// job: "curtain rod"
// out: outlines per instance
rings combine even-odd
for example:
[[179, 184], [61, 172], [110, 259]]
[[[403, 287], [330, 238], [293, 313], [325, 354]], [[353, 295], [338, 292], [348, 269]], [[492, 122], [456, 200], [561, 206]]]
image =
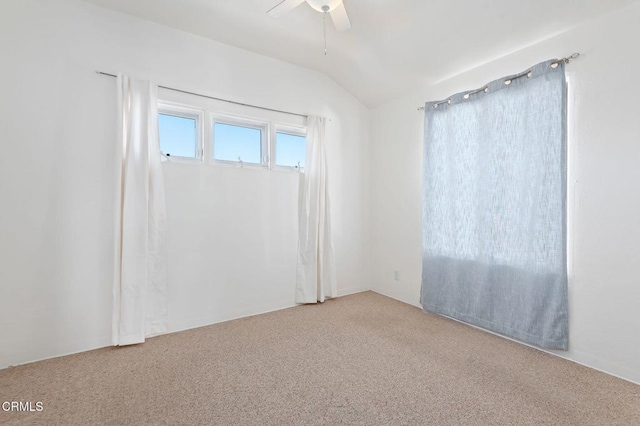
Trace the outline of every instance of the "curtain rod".
[[[192, 92], [174, 88], [160, 85], [157, 86], [160, 88], [165, 89], [173, 91], [196, 96], [229, 103], [258, 109], [302, 117], [304, 118], [308, 118], [308, 115], [281, 110], [258, 106], [256, 105], [248, 104], [226, 99], [211, 96]], [[99, 74], [111, 77], [117, 77], [117, 75], [100, 71], [96, 71], [97, 74]]]
[[[572, 60], [577, 58], [581, 55], [578, 53], [573, 53], [572, 55], [556, 60], [549, 65], [553, 68], [555, 68], [562, 62], [567, 64]], [[531, 69], [512, 77], [506, 78], [504, 84], [509, 85], [512, 81], [525, 76], [531, 76]], [[464, 99], [468, 99], [469, 95], [475, 94], [483, 91], [487, 93], [488, 89], [486, 85], [481, 88], [469, 92], [464, 95]], [[438, 105], [451, 102], [451, 98], [447, 98], [447, 99], [433, 103], [434, 107], [437, 108]], [[424, 106], [422, 106], [417, 108], [418, 111], [424, 111]]]

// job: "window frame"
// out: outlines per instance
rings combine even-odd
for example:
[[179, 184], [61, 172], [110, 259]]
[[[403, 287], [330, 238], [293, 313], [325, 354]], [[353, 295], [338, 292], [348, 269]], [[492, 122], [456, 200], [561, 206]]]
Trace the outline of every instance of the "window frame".
[[[164, 163], [210, 165], [216, 167], [237, 167], [290, 172], [303, 172], [305, 167], [280, 166], [276, 165], [277, 133], [283, 133], [306, 138], [307, 128], [305, 120], [296, 120], [290, 121], [281, 117], [279, 119], [268, 113], [262, 114], [253, 114], [254, 110], [240, 111], [228, 110], [216, 108], [195, 102], [189, 103], [182, 99], [167, 98], [157, 99], [157, 117], [162, 114], [196, 120], [196, 157], [186, 157], [175, 155], [167, 155], [162, 152], [162, 147], [159, 146]], [[260, 144], [261, 156], [260, 163], [243, 162], [228, 160], [218, 160], [214, 158], [214, 125], [217, 123], [256, 129], [261, 131], [261, 139]], [[160, 136], [160, 127], [158, 123], [158, 136]]]
[[[211, 164], [231, 165], [236, 166], [270, 169], [271, 158], [270, 151], [270, 132], [271, 122], [263, 120], [210, 112], [208, 121], [209, 126], [209, 135], [207, 143], [208, 148], [207, 162]], [[260, 152], [260, 163], [256, 163], [236, 160], [223, 160], [215, 158], [215, 130], [214, 128], [216, 123], [259, 130], [261, 131]]]
[[273, 122], [271, 128], [271, 150], [270, 154], [272, 159], [272, 170], [284, 170], [300, 172], [304, 172], [305, 168], [304, 166], [296, 167], [298, 166], [285, 166], [277, 164], [276, 149], [277, 151], [277, 133], [281, 133], [296, 136], [300, 136], [305, 138], [305, 156], [307, 146], [306, 142], [307, 132], [307, 127]]
[[[158, 117], [161, 114], [190, 119], [194, 119], [196, 130], [195, 141], [196, 157], [186, 157], [168, 154], [165, 154], [160, 146], [160, 152], [163, 157], [179, 162], [190, 163], [203, 163], [204, 157], [204, 131], [203, 127], [204, 121], [204, 111], [196, 108], [176, 103], [159, 100], [157, 108]], [[160, 127], [158, 124], [158, 143], [160, 144]]]

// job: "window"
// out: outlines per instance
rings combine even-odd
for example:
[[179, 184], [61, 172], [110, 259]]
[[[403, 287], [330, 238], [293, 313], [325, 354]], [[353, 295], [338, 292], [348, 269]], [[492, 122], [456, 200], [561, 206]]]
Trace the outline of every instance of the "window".
[[267, 166], [266, 156], [264, 155], [266, 143], [266, 123], [257, 123], [236, 119], [232, 120], [222, 119], [215, 119], [213, 123], [213, 160], [220, 161], [247, 163]]
[[166, 104], [159, 105], [158, 124], [158, 133], [161, 151], [164, 155], [184, 159], [193, 159], [198, 160], [202, 158], [201, 127], [201, 119], [202, 113], [198, 111]]
[[283, 123], [270, 121], [268, 116], [253, 118], [243, 117], [211, 112], [204, 105], [196, 107], [161, 100], [158, 104], [158, 132], [161, 152], [171, 161], [225, 165], [235, 165], [285, 170], [301, 170], [305, 167], [306, 145], [306, 131], [302, 119], [296, 118]]
[[302, 130], [287, 130], [277, 131], [280, 129], [277, 129], [275, 135], [275, 165], [278, 167], [290, 167], [300, 169], [304, 168], [305, 164], [306, 148], [306, 137]]

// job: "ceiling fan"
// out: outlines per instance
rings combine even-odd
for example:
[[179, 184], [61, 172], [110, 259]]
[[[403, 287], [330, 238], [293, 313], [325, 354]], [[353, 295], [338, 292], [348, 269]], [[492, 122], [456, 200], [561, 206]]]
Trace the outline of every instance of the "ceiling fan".
[[345, 31], [351, 28], [351, 24], [342, 0], [283, 0], [266, 13], [276, 19], [298, 6], [305, 1], [314, 9], [322, 13], [326, 16], [327, 12], [331, 15], [334, 25], [338, 31]]

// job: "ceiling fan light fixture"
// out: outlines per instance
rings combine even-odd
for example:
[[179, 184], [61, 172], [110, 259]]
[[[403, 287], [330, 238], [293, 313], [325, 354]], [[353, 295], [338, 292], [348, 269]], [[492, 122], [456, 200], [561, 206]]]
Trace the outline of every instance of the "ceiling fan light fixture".
[[324, 50], [324, 54], [327, 55], [326, 18], [329, 13], [337, 31], [342, 32], [351, 28], [351, 24], [346, 10], [342, 0], [283, 0], [266, 13], [274, 18], [278, 18], [283, 14], [288, 12], [296, 7], [305, 1], [315, 10], [323, 14], [323, 26]]
[[330, 12], [340, 5], [342, 2], [342, 0], [305, 0], [311, 7], [319, 12]]

